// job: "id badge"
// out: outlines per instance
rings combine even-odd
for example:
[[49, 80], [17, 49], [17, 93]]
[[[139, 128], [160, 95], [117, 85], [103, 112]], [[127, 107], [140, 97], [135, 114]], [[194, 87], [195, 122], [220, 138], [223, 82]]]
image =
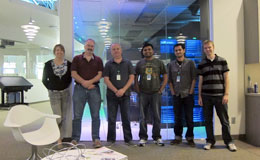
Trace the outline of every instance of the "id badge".
[[179, 74], [176, 78], [176, 82], [180, 82], [180, 76]]
[[151, 74], [148, 74], [147, 76], [147, 80], [151, 80]]
[[121, 75], [119, 74], [117, 74], [116, 79], [116, 80], [120, 81], [118, 80], [121, 80]]

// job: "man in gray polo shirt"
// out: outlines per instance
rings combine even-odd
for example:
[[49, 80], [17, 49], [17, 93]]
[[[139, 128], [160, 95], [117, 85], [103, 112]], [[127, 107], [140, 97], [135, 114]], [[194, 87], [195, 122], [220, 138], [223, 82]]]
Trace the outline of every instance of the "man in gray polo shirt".
[[182, 138], [183, 126], [182, 122], [183, 112], [184, 110], [185, 116], [185, 117], [188, 129], [185, 136], [189, 146], [195, 146], [195, 144], [193, 140], [194, 136], [193, 131], [194, 124], [193, 123], [193, 116], [194, 98], [193, 96], [194, 88], [196, 81], [196, 69], [194, 61], [188, 59], [184, 57], [185, 51], [185, 46], [182, 44], [176, 44], [174, 47], [175, 54], [176, 56], [176, 60], [173, 60], [169, 65], [169, 84], [171, 92], [173, 96], [174, 114], [175, 120], [174, 131], [175, 135], [175, 139], [169, 143], [173, 144], [171, 145], [179, 144], [182, 142]]
[[122, 121], [123, 126], [124, 140], [127, 145], [133, 145], [132, 141], [132, 137], [129, 116], [130, 96], [130, 92], [129, 88], [133, 82], [135, 72], [133, 68], [132, 63], [128, 60], [124, 59], [122, 56], [122, 50], [120, 44], [115, 43], [111, 45], [111, 51], [112, 59], [106, 63], [103, 74], [104, 78], [104, 81], [107, 86], [107, 98], [108, 126], [107, 145], [110, 146], [114, 144], [116, 139], [116, 121], [118, 106], [120, 106], [121, 115]]

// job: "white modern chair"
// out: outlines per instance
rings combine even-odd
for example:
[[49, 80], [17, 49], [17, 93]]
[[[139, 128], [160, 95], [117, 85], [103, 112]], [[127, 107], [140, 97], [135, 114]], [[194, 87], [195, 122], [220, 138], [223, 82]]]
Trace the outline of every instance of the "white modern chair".
[[5, 128], [6, 127], [10, 127], [12, 130], [13, 135], [17, 141], [26, 142], [32, 145], [32, 153], [28, 160], [37, 160], [42, 158], [37, 154], [37, 146], [47, 145], [56, 142], [59, 138], [60, 137], [60, 133], [58, 125], [57, 126], [56, 118], [60, 118], [60, 116], [56, 115], [46, 114], [25, 105], [17, 105], [13, 107], [12, 107], [8, 114], [4, 123]]

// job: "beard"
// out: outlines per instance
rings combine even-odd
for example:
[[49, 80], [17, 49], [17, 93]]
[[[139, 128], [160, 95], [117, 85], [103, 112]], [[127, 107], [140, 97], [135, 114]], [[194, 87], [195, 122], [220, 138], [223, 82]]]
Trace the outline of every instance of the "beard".
[[93, 53], [93, 50], [91, 49], [87, 49], [88, 54], [89, 53]]

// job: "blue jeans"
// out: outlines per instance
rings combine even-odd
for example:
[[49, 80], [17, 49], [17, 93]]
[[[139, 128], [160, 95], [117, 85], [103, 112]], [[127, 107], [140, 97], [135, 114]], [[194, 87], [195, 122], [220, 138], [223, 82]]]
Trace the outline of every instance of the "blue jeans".
[[128, 142], [132, 140], [132, 136], [130, 124], [129, 115], [130, 98], [129, 96], [117, 97], [114, 95], [107, 95], [107, 103], [108, 109], [107, 107], [108, 117], [108, 130], [107, 141], [115, 141], [116, 139], [116, 121], [118, 109], [118, 106], [120, 106], [120, 110], [121, 114], [123, 128], [124, 138], [125, 142]]
[[149, 110], [149, 106], [151, 107], [153, 115], [153, 121], [152, 138], [155, 140], [161, 138], [160, 132], [161, 128], [161, 95], [158, 93], [150, 94], [140, 93], [139, 96], [140, 117], [140, 128], [139, 135], [140, 139], [144, 139], [146, 140], [148, 139], [147, 130], [147, 121]]
[[183, 126], [182, 121], [183, 123], [183, 110], [184, 112], [185, 118], [187, 126], [187, 128], [188, 128], [185, 136], [187, 140], [193, 139], [194, 135], [193, 131], [194, 125], [193, 120], [193, 116], [194, 100], [193, 95], [189, 95], [186, 97], [182, 98], [179, 96], [173, 96], [173, 100], [175, 121], [174, 129], [175, 137], [176, 139], [180, 139], [182, 138]]
[[232, 138], [230, 134], [230, 129], [228, 113], [228, 105], [226, 104], [222, 104], [222, 96], [207, 96], [203, 95], [202, 98], [204, 114], [207, 137], [206, 141], [214, 145], [215, 144], [215, 140], [213, 128], [213, 108], [215, 105], [215, 109], [218, 116], [220, 120], [222, 127], [222, 137], [226, 145], [232, 142]]
[[80, 139], [81, 131], [81, 122], [86, 102], [88, 102], [90, 109], [91, 116], [92, 120], [92, 137], [93, 141], [96, 139], [100, 139], [99, 135], [100, 121], [99, 110], [100, 112], [101, 99], [100, 90], [99, 86], [97, 86], [93, 89], [87, 89], [82, 86], [78, 84], [76, 84], [74, 89], [73, 98], [74, 114], [73, 125], [72, 138], [77, 141], [81, 140]]

